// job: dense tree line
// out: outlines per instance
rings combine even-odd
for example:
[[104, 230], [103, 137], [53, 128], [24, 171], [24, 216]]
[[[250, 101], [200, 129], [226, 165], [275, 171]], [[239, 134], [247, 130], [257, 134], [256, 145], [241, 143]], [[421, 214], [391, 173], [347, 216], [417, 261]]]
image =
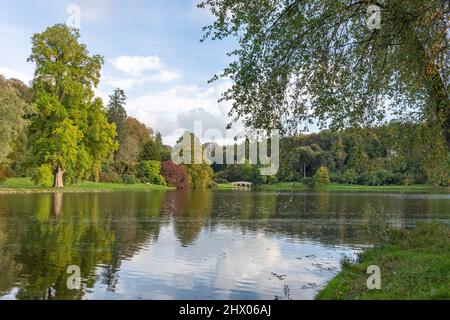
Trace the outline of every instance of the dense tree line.
[[196, 136], [189, 134], [190, 142], [200, 150], [192, 148], [191, 163], [179, 166], [172, 162], [172, 148], [163, 144], [161, 135], [126, 113], [126, 93], [119, 87], [112, 93], [106, 106], [100, 98], [95, 97], [94, 90], [99, 82], [103, 57], [90, 54], [85, 45], [80, 43], [78, 31], [63, 25], [55, 25], [32, 37], [32, 53], [28, 59], [36, 64], [35, 76], [29, 87], [17, 79], [0, 79], [0, 181], [10, 176], [32, 177], [37, 185], [58, 187], [84, 180], [126, 184], [140, 183], [167, 184], [181, 189], [211, 187], [214, 183], [225, 183], [229, 181], [250, 181], [256, 184], [301, 181], [312, 185], [330, 182], [373, 185], [427, 183], [436, 186], [449, 184], [449, 154], [440, 126], [431, 126], [429, 121], [402, 120], [379, 126], [361, 126], [355, 125], [339, 130], [327, 130], [311, 134], [288, 134], [280, 140], [280, 168], [276, 176], [260, 176], [260, 165], [244, 164], [219, 164], [202, 159], [193, 158], [216, 145], [207, 142], [202, 145]]
[[449, 156], [445, 147], [440, 149], [430, 148], [431, 143], [416, 132], [420, 132], [419, 124], [392, 122], [386, 125], [369, 128], [355, 128], [338, 131], [325, 130], [318, 133], [296, 135], [282, 138], [280, 142], [280, 168], [275, 178], [260, 176], [258, 166], [246, 164], [242, 165], [214, 165], [216, 182], [235, 181], [251, 181], [257, 184], [279, 182], [289, 182], [302, 181], [310, 185], [313, 178], [321, 168], [327, 168], [331, 181], [337, 183], [371, 185], [404, 184], [419, 184], [428, 183], [435, 186], [446, 186], [449, 182]]

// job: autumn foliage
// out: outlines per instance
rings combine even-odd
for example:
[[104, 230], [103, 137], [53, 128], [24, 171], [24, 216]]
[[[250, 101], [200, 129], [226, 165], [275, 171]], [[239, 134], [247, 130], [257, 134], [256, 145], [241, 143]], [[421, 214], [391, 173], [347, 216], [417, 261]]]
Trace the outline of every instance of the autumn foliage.
[[188, 173], [185, 167], [177, 165], [171, 161], [166, 161], [162, 163], [161, 170], [161, 174], [169, 185], [177, 188], [178, 189], [188, 189]]

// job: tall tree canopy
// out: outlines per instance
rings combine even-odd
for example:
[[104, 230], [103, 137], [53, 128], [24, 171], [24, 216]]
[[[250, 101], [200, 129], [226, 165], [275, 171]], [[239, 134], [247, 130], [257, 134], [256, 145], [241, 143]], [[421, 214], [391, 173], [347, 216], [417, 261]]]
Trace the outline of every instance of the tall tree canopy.
[[109, 96], [110, 99], [107, 108], [108, 122], [116, 124], [117, 138], [119, 142], [123, 139], [125, 132], [125, 122], [127, 118], [127, 113], [125, 109], [126, 101], [126, 96], [124, 91], [120, 88], [116, 88], [113, 93], [113, 94]]
[[27, 102], [22, 96], [22, 92], [17, 85], [23, 85], [20, 81], [13, 79], [8, 80], [0, 75], [0, 152], [0, 165], [6, 162], [8, 156], [13, 150], [13, 144], [19, 135], [26, 125], [25, 115], [29, 109]]
[[[204, 0], [199, 6], [210, 10], [217, 20], [205, 29], [205, 38], [222, 39], [231, 36], [238, 38], [240, 47], [230, 54], [237, 58], [220, 76], [231, 78], [234, 82], [232, 88], [224, 93], [224, 99], [233, 101], [232, 117], [245, 119], [247, 124], [260, 128], [282, 127], [297, 128], [300, 122], [315, 119], [334, 128], [371, 123], [385, 116], [387, 107], [391, 113], [407, 114], [418, 122], [426, 123], [440, 129], [443, 142], [450, 146], [450, 101], [449, 97], [450, 69], [449, 31], [450, 27], [450, 3], [446, 0], [381, 0], [377, 1], [363, 0]], [[369, 6], [374, 4], [381, 8], [381, 29], [372, 29], [367, 26]]]
[[122, 161], [130, 163], [139, 162], [145, 145], [151, 141], [152, 133], [153, 133], [152, 129], [148, 128], [142, 123], [136, 119], [132, 117], [128, 117], [125, 122], [123, 138], [121, 139], [119, 148], [115, 155], [115, 159], [118, 161]]
[[114, 138], [116, 134], [115, 125], [108, 123], [102, 101], [94, 96], [94, 88], [98, 85], [103, 58], [98, 55], [90, 56], [85, 44], [79, 43], [80, 34], [77, 30], [61, 24], [47, 28], [44, 32], [36, 34], [32, 37], [32, 52], [28, 60], [36, 64], [35, 75], [32, 86], [35, 99], [36, 111], [31, 120], [31, 140], [38, 165], [50, 165], [55, 174], [55, 187], [63, 187], [63, 176], [66, 172], [70, 181], [92, 177], [98, 179], [101, 163], [106, 158], [117, 148]]
[[144, 160], [152, 160], [161, 161], [164, 148], [162, 138], [162, 136], [160, 132], [156, 132], [155, 134], [150, 141], [149, 141], [143, 146], [143, 150], [141, 155], [141, 159]]

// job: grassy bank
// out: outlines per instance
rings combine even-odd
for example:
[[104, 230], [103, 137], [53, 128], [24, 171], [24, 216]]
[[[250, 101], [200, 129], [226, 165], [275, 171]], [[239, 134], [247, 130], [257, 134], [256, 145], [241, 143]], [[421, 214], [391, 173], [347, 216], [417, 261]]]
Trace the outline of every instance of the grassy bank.
[[[425, 192], [434, 191], [427, 185], [411, 185], [407, 186], [399, 185], [371, 186], [361, 185], [357, 185], [337, 184], [333, 183], [323, 187], [318, 191], [356, 191], [379, 192]], [[301, 183], [297, 182], [284, 182], [276, 184], [258, 186], [258, 189], [262, 190], [281, 191], [312, 191], [309, 187]], [[450, 188], [443, 188], [436, 191], [445, 192], [450, 192]]]
[[[95, 192], [118, 191], [151, 190], [170, 190], [170, 187], [148, 184], [124, 184], [106, 183], [83, 182], [73, 185], [69, 185], [59, 191], [66, 192]], [[356, 191], [379, 192], [424, 192], [437, 191], [431, 189], [426, 185], [418, 185], [402, 186], [398, 185], [378, 186], [351, 185], [339, 184], [331, 184], [315, 191]], [[37, 187], [30, 178], [11, 178], [0, 184], [0, 193], [20, 193], [43, 192], [53, 192], [56, 190], [52, 188]], [[311, 191], [312, 189], [299, 182], [282, 182], [276, 184], [256, 186], [256, 190], [273, 191]], [[231, 184], [216, 184], [214, 189], [219, 190], [235, 190], [239, 188]], [[438, 191], [450, 193], [450, 188], [436, 190]]]
[[218, 190], [236, 190], [237, 188], [237, 187], [231, 184], [216, 184], [213, 189]]
[[34, 184], [30, 178], [10, 178], [0, 185], [0, 193], [21, 193], [44, 192], [53, 192], [57, 191], [62, 192], [97, 192], [120, 191], [135, 191], [158, 190], [170, 190], [173, 188], [163, 186], [148, 184], [121, 184], [105, 183], [83, 182], [73, 185], [69, 185], [62, 189], [57, 190], [50, 188], [39, 187]]
[[[385, 244], [367, 250], [361, 255], [356, 263], [344, 262], [342, 266], [342, 271], [317, 295], [317, 299], [327, 300], [331, 299], [346, 300], [362, 299], [379, 300], [404, 299], [450, 299], [450, 229], [442, 225], [426, 223], [419, 223], [415, 229], [408, 231], [391, 231]], [[367, 268], [371, 265], [376, 265], [380, 267], [381, 273], [381, 290], [367, 290]]]

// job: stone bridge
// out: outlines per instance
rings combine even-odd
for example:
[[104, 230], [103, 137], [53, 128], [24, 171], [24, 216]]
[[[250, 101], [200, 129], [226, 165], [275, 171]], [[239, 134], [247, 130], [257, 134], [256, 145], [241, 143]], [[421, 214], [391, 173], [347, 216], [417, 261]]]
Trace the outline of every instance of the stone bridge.
[[250, 182], [242, 181], [239, 181], [235, 182], [231, 182], [232, 185], [243, 188], [252, 188], [252, 183]]

